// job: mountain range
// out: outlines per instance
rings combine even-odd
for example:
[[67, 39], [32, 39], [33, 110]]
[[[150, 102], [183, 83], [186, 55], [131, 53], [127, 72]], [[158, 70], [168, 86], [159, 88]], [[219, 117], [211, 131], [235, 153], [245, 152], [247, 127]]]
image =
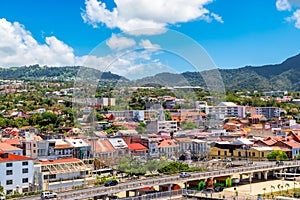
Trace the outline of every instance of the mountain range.
[[[218, 69], [219, 72], [227, 89], [248, 90], [258, 90], [262, 91], [271, 90], [277, 90], [300, 91], [300, 54], [289, 58], [279, 64], [259, 66], [247, 66], [235, 69]], [[73, 80], [77, 77], [78, 70], [83, 68], [78, 66], [56, 67], [51, 67], [35, 65], [27, 66], [7, 68], [0, 68], [0, 78], [5, 79], [27, 79], [50, 80], [58, 80], [62, 81], [69, 80]], [[185, 72], [180, 74], [170, 73], [166, 72], [132, 81], [129, 80], [124, 77], [108, 72], [101, 73], [101, 79], [112, 80], [114, 81], [121, 80], [131, 85], [161, 85], [176, 86], [189, 85], [196, 86], [194, 85], [205, 87], [205, 82], [203, 77], [207, 77], [207, 74], [211, 74], [215, 71], [203, 71], [201, 72]]]

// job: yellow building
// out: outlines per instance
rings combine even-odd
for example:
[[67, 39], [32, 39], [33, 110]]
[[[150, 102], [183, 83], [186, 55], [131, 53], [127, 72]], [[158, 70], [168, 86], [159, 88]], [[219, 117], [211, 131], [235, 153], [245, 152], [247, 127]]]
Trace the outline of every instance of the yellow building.
[[245, 150], [247, 149], [237, 149], [233, 151], [233, 156], [235, 159], [236, 160], [246, 160], [248, 159], [250, 161], [266, 161], [268, 160], [267, 157], [268, 154], [274, 150], [270, 147], [250, 147], [252, 148]]
[[231, 158], [232, 156], [232, 154], [231, 154], [229, 149], [223, 149], [216, 147], [212, 147], [210, 150], [209, 155], [209, 159], [220, 159]]

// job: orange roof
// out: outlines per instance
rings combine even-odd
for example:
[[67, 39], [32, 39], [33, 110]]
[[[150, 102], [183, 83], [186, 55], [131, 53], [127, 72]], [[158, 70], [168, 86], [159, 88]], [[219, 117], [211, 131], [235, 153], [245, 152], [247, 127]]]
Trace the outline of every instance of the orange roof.
[[255, 119], [253, 118], [259, 119], [263, 117], [263, 115], [254, 115], [249, 118]]
[[297, 142], [293, 140], [291, 140], [284, 142], [284, 143], [293, 148], [300, 148], [300, 143]]
[[64, 163], [71, 163], [78, 162], [82, 162], [80, 159], [76, 158], [63, 158], [65, 159], [50, 160], [44, 160], [46, 161], [42, 160], [39, 160], [39, 162], [43, 165], [55, 164]]
[[8, 139], [4, 141], [6, 143], [12, 145], [21, 145], [20, 141], [18, 140], [20, 139], [14, 138], [12, 139]]
[[56, 144], [54, 149], [62, 149], [73, 148], [71, 147], [73, 146], [68, 143], [64, 144]]
[[133, 144], [128, 144], [129, 149], [131, 150], [135, 150], [139, 151], [148, 150], [148, 148], [139, 143], [131, 143]]
[[0, 145], [0, 150], [3, 151], [10, 151], [19, 150], [23, 150], [21, 149], [16, 147], [4, 142], [1, 142]]
[[6, 154], [5, 152], [0, 152], [0, 162], [13, 161], [29, 160], [33, 160], [31, 158], [24, 156], [17, 155], [8, 153], [7, 152], [7, 158], [3, 158], [5, 157], [2, 155]]
[[175, 140], [171, 139], [172, 140], [163, 140], [159, 143], [158, 144], [159, 147], [171, 147], [178, 146], [178, 145]]

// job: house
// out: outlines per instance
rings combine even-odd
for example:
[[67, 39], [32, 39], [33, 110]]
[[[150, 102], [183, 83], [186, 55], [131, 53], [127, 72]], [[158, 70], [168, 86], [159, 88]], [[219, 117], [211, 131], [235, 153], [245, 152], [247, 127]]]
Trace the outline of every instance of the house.
[[71, 145], [73, 149], [73, 157], [81, 159], [88, 158], [90, 157], [91, 150], [91, 146], [88, 144], [82, 139], [77, 138], [73, 139], [74, 138], [69, 138], [64, 140]]
[[197, 159], [197, 160], [202, 158], [205, 157], [208, 152], [208, 146], [206, 141], [198, 139], [192, 139], [188, 137], [183, 137], [185, 138], [175, 138], [175, 139], [179, 145], [179, 148], [180, 156], [184, 155], [185, 159], [186, 160], [193, 159]]
[[35, 165], [37, 185], [39, 185], [38, 190], [52, 190], [71, 189], [75, 187], [81, 187], [94, 182], [95, 178], [92, 177], [93, 165], [89, 165], [84, 163], [84, 162], [77, 158], [63, 158], [65, 159], [49, 160], [41, 160], [37, 161], [36, 165]]
[[243, 148], [235, 149], [233, 152], [233, 156], [236, 160], [240, 160], [257, 161], [267, 161], [268, 159], [267, 157], [269, 153], [271, 153], [273, 150], [273, 148], [265, 146], [257, 146], [259, 147]]
[[4, 142], [0, 142], [0, 152], [4, 152], [17, 155], [23, 156], [23, 150], [20, 148], [16, 147]]
[[162, 139], [158, 144], [159, 154], [161, 159], [165, 158], [168, 159], [177, 159], [179, 156], [179, 144], [173, 139]]
[[74, 149], [72, 145], [69, 143], [61, 139], [55, 139], [57, 140], [53, 140], [55, 141], [55, 145], [53, 149], [55, 158], [62, 158], [73, 157], [74, 153]]
[[121, 156], [130, 155], [130, 152], [128, 146], [125, 141], [121, 138], [108, 138], [109, 141], [113, 147], [116, 151], [116, 156]]
[[108, 139], [92, 139], [87, 141], [87, 143], [91, 146], [92, 154], [94, 158], [112, 158], [116, 156], [116, 150], [113, 146]]
[[140, 143], [144, 146], [148, 147], [149, 151], [148, 149], [149, 156], [154, 159], [160, 158], [159, 157], [159, 147], [158, 145], [161, 140], [163, 139], [159, 137], [158, 137], [154, 134], [148, 134], [145, 138], [145, 136], [141, 138], [141, 142]]
[[148, 148], [139, 143], [130, 143], [132, 144], [128, 144], [128, 147], [131, 153], [131, 154], [133, 157], [146, 158], [148, 157]]
[[32, 159], [28, 157], [8, 153], [4, 152], [0, 152], [0, 184], [4, 189], [4, 193], [7, 194], [12, 194], [16, 192], [21, 193], [32, 191], [33, 191], [33, 187], [34, 167], [34, 163]]

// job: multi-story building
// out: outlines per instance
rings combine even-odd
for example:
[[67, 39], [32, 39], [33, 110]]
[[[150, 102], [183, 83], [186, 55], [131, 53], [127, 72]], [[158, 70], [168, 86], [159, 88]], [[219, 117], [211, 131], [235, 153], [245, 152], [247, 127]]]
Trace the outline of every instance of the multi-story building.
[[0, 184], [4, 189], [5, 194], [12, 194], [15, 192], [21, 193], [28, 192], [33, 190], [34, 165], [34, 161], [31, 158], [23, 156], [8, 153], [2, 152], [0, 152]]
[[207, 106], [206, 109], [206, 114], [207, 114], [213, 119], [223, 119], [227, 117], [232, 117], [245, 118], [246, 116], [246, 107], [244, 106], [239, 106], [231, 102], [222, 102], [217, 106]]
[[207, 143], [207, 141], [198, 139], [191, 139], [187, 137], [183, 138], [175, 138], [175, 139], [179, 145], [179, 151], [182, 156], [183, 153], [186, 157], [187, 160], [189, 154], [191, 158], [197, 158], [199, 159], [205, 157], [208, 153], [209, 149]]
[[158, 147], [160, 158], [170, 159], [174, 159], [174, 160], [178, 158], [179, 156], [179, 144], [173, 139], [163, 139], [158, 143]]
[[92, 176], [93, 166], [85, 164], [82, 160], [75, 158], [63, 158], [65, 159], [51, 160], [40, 160], [35, 166], [35, 171], [36, 171], [35, 175], [36, 185], [38, 185], [38, 190], [56, 190], [71, 189], [77, 186], [82, 186], [86, 185], [95, 180]]
[[154, 121], [147, 121], [147, 132], [150, 133], [169, 132], [167, 133], [169, 133], [178, 131], [177, 130], [177, 121], [160, 121], [156, 120]]
[[251, 117], [255, 115], [261, 115], [265, 116], [269, 121], [272, 118], [280, 117], [280, 115], [281, 109], [277, 107], [252, 107], [250, 113], [251, 111]]
[[73, 150], [73, 157], [81, 159], [88, 158], [91, 156], [91, 146], [88, 144], [82, 139], [65, 139], [65, 141], [71, 145]]

